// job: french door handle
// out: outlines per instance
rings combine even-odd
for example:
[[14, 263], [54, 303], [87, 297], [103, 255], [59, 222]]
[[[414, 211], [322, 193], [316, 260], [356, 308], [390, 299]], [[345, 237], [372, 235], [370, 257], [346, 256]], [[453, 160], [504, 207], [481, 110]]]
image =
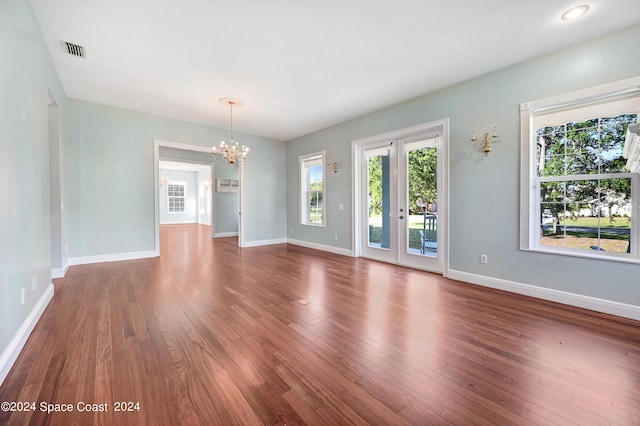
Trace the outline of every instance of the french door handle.
[[404, 219], [404, 217], [405, 216], [401, 215], [400, 214], [399, 219]]

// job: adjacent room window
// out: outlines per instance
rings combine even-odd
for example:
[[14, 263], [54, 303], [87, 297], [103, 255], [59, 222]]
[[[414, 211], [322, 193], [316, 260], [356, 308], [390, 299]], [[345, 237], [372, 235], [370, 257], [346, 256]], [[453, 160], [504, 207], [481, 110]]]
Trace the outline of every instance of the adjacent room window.
[[544, 100], [523, 104], [521, 108], [522, 141], [521, 248], [562, 254], [632, 261], [638, 260], [639, 227], [634, 218], [637, 212], [640, 195], [639, 174], [628, 172], [625, 145], [629, 140], [628, 126], [637, 122], [640, 109], [640, 87], [627, 81]]
[[169, 183], [167, 186], [167, 204], [169, 213], [184, 213], [185, 211], [186, 185], [183, 183]]
[[301, 224], [320, 226], [325, 226], [325, 170], [324, 163], [325, 153], [324, 152], [315, 153], [300, 157], [300, 176]]

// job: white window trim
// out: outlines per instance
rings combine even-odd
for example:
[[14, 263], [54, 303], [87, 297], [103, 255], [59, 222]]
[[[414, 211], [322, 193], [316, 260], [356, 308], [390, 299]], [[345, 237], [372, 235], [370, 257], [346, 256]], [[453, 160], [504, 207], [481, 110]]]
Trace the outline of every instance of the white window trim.
[[[174, 181], [167, 184], [166, 189], [166, 199], [167, 203], [166, 205], [168, 214], [183, 214], [187, 212], [187, 187], [186, 182], [178, 182]], [[183, 211], [170, 211], [170, 198], [183, 198], [184, 200], [183, 206], [184, 206]], [[184, 187], [184, 197], [170, 196], [169, 194], [169, 185], [180, 185]]]
[[[591, 258], [633, 263], [640, 263], [640, 254], [638, 248], [640, 226], [636, 224], [631, 230], [632, 254], [610, 253], [599, 251], [592, 252], [541, 246], [537, 243], [537, 215], [539, 208], [536, 202], [537, 181], [535, 167], [536, 152], [535, 147], [535, 130], [533, 124], [533, 117], [538, 113], [574, 108], [580, 106], [640, 95], [640, 76], [615, 82], [525, 103], [520, 104], [521, 151], [520, 202], [520, 249], [526, 251], [533, 251], [587, 258]], [[632, 173], [636, 190], [632, 197], [632, 210], [636, 223], [640, 215], [639, 203], [640, 199], [640, 189], [638, 173]]]
[[[325, 163], [326, 155], [325, 150], [299, 156], [299, 175], [298, 179], [299, 185], [299, 221], [301, 225], [319, 227], [326, 227], [326, 217], [327, 213], [326, 204], [326, 167]], [[323, 202], [322, 223], [311, 223], [308, 218], [309, 214], [307, 202], [307, 192], [305, 176], [303, 174], [305, 169], [304, 165], [306, 161], [316, 158], [316, 157], [320, 157], [320, 161], [323, 169], [322, 172], [322, 198]]]

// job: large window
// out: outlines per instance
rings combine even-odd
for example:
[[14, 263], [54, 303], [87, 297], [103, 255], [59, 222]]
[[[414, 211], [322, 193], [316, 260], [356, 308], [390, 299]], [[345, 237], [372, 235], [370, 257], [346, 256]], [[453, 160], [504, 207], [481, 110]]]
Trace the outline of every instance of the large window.
[[638, 260], [638, 224], [634, 222], [640, 196], [637, 173], [628, 172], [627, 160], [623, 155], [628, 138], [628, 126], [637, 122], [640, 109], [640, 90], [627, 82], [611, 85], [551, 99], [522, 104], [523, 167], [521, 249], [633, 261]]
[[185, 184], [181, 183], [169, 183], [167, 186], [168, 213], [185, 213], [185, 202], [186, 198], [185, 191]]
[[325, 226], [325, 210], [324, 206], [325, 194], [325, 183], [324, 152], [320, 152], [300, 157], [300, 176], [301, 224], [321, 226]]

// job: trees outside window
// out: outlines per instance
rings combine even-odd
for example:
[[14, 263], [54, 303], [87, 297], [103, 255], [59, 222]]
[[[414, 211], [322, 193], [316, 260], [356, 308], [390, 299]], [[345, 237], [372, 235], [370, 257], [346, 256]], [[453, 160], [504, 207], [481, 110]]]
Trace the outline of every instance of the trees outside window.
[[[409, 177], [408, 181], [409, 189], [408, 193], [410, 214], [414, 215], [418, 215], [423, 213], [417, 203], [419, 198], [425, 204], [433, 204], [437, 202], [437, 149], [433, 148], [424, 148], [410, 151], [408, 157], [408, 171]], [[370, 208], [373, 215], [382, 215], [382, 156], [373, 156], [368, 160], [369, 174]]]
[[629, 249], [632, 209], [632, 176], [625, 170], [626, 160], [623, 156], [624, 141], [628, 125], [637, 121], [637, 114], [623, 114], [613, 117], [602, 117], [581, 121], [568, 122], [557, 126], [536, 129], [536, 169], [539, 185], [540, 245], [575, 249], [625, 252]]

